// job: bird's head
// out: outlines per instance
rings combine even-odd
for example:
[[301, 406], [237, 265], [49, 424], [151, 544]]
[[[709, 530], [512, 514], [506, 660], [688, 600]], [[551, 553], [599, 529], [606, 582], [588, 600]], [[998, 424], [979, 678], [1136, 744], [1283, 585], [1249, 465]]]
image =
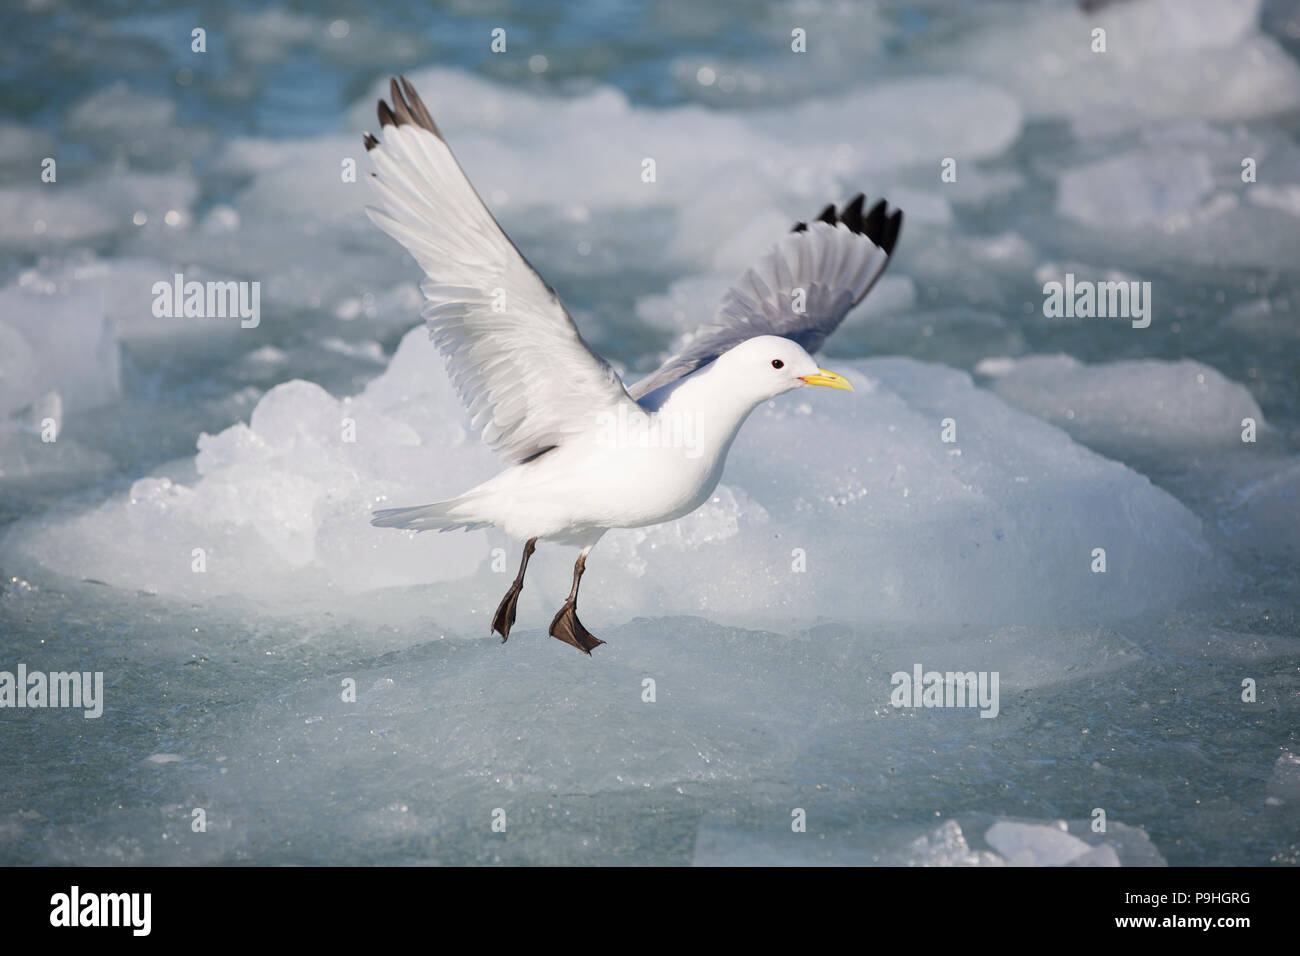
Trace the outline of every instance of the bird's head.
[[737, 391], [743, 391], [756, 404], [797, 388], [813, 385], [853, 391], [853, 386], [843, 376], [819, 367], [806, 350], [793, 341], [780, 336], [764, 335], [751, 338], [725, 352], [717, 361], [718, 371], [726, 375]]

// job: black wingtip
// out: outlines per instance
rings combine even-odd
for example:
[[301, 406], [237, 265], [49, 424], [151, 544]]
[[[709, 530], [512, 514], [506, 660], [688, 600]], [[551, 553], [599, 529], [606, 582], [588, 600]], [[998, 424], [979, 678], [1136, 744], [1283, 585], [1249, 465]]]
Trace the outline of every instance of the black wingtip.
[[[889, 214], [886, 200], [878, 200], [864, 216], [863, 209], [867, 198], [861, 192], [852, 198], [842, 212], [837, 212], [834, 205], [827, 205], [816, 219], [831, 225], [842, 223], [854, 233], [864, 235], [888, 254], [892, 254], [902, 227], [903, 213], [899, 209]], [[805, 232], [809, 226], [804, 222], [797, 222], [791, 232]]]
[[840, 215], [840, 220], [846, 224], [852, 232], [861, 232], [863, 227], [862, 209], [865, 202], [865, 196], [862, 192], [853, 198]]
[[370, 151], [379, 145], [378, 139], [368, 132], [363, 135], [363, 142], [367, 151]]
[[871, 210], [863, 222], [863, 227], [860, 231], [874, 243], [885, 251], [888, 256], [892, 254], [901, 230], [903, 215], [901, 210], [895, 210], [892, 214], [888, 213], [886, 202], [881, 199]]
[[404, 76], [390, 78], [389, 98], [391, 102], [391, 106], [381, 98], [378, 102], [378, 114], [381, 127], [388, 125], [396, 126], [413, 125], [423, 128], [442, 139], [440, 132], [414, 87]]

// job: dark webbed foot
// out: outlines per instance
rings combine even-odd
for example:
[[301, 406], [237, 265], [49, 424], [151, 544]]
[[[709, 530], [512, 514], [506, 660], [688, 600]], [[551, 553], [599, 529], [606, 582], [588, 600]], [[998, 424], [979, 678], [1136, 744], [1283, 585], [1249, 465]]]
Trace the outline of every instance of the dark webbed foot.
[[576, 601], [568, 600], [552, 621], [549, 630], [550, 635], [590, 655], [591, 649], [605, 643], [588, 632], [576, 616]]
[[531, 538], [525, 544], [521, 564], [517, 576], [496, 610], [492, 623], [492, 631], [502, 636], [502, 643], [506, 642], [509, 632], [515, 621], [517, 605], [530, 557], [535, 550], [536, 538]]
[[516, 580], [511, 586], [497, 608], [492, 623], [492, 631], [501, 635], [503, 644], [507, 641], [510, 630], [515, 622], [518, 599], [522, 591], [522, 584]]

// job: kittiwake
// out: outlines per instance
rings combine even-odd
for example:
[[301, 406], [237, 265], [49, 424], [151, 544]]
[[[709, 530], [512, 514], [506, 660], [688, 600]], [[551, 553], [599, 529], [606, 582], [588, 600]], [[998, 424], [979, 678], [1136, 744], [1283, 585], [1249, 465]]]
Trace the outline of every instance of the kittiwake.
[[[391, 103], [377, 103], [382, 139], [364, 135], [380, 206], [366, 209], [371, 219], [406, 248], [425, 271], [423, 315], [456, 389], [485, 441], [511, 463], [502, 472], [451, 500], [374, 512], [373, 525], [421, 531], [497, 527], [525, 542], [518, 574], [493, 616], [492, 630], [507, 640], [529, 560], [539, 539], [578, 547], [571, 592], [549, 626], [550, 635], [587, 653], [602, 643], [583, 626], [575, 613], [578, 590], [588, 554], [607, 529], [648, 526], [682, 517], [708, 500], [721, 476], [728, 451], [745, 419], [759, 404], [806, 385], [853, 390], [845, 377], [819, 367], [811, 357], [884, 272], [900, 232], [903, 214], [880, 200], [864, 213], [865, 197], [859, 193], [840, 212], [831, 204], [811, 223], [799, 223], [725, 295], [716, 317], [658, 370], [630, 387], [585, 342], [559, 298], [507, 237], [467, 179], [415, 89], [403, 78], [391, 80]], [[692, 442], [663, 439], [684, 434], [683, 421], [691, 427]]]

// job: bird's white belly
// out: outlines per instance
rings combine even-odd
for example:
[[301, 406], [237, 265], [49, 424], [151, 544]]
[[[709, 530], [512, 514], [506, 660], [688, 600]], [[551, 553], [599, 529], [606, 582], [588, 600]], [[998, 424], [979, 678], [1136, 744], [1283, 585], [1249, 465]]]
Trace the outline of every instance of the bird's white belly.
[[592, 494], [596, 515], [620, 519], [617, 527], [635, 527], [674, 519], [692, 511], [706, 500], [716, 486], [722, 470], [722, 460], [713, 463], [700, 457], [691, 458], [680, 449], [636, 449], [622, 452], [618, 460], [607, 472], [600, 491]]
[[507, 471], [491, 482], [491, 497], [483, 503], [492, 520], [513, 536], [576, 539], [595, 529], [645, 526], [679, 518], [704, 503], [715, 488], [722, 471], [722, 456], [694, 454], [687, 448], [605, 448], [597, 446], [584, 449], [559, 449], [531, 464]]

